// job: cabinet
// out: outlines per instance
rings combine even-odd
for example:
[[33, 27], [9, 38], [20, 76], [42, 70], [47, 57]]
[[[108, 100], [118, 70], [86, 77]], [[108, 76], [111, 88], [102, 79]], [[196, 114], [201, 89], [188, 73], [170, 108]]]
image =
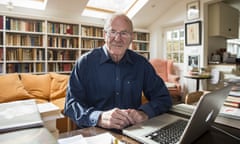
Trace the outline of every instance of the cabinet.
[[208, 27], [209, 35], [210, 36], [219, 36], [227, 38], [238, 38], [239, 24], [239, 11], [236, 9], [222, 2], [220, 2], [218, 3], [210, 4], [208, 8], [208, 23], [209, 29]]
[[[59, 21], [37, 18], [33, 18], [17, 16], [8, 16], [0, 15], [0, 74], [11, 73], [32, 73], [39, 74], [49, 72], [70, 73], [78, 57], [94, 48], [104, 45], [103, 26], [77, 23], [78, 22], [72, 23]], [[134, 39], [130, 48], [149, 59], [149, 38], [150, 34], [146, 31], [134, 31]]]

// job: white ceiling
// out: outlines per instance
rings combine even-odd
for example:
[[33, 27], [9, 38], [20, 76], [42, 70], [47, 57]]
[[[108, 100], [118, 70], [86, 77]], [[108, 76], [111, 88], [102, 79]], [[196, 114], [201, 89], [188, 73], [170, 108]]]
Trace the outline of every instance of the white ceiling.
[[[8, 10], [5, 5], [0, 5], [0, 12], [9, 13], [13, 15], [17, 13], [18, 14], [31, 15], [35, 15], [45, 17], [50, 17], [51, 19], [58, 18], [62, 18], [66, 20], [71, 19], [71, 20], [82, 21], [92, 21], [96, 23], [96, 22], [103, 23], [103, 20], [99, 19], [100, 20], [92, 19], [94, 18], [81, 17], [81, 14], [88, 1], [89, 0], [48, 0], [48, 2], [45, 11], [36, 10], [30, 9], [26, 9], [14, 7], [12, 11]], [[184, 2], [180, 0], [149, 0], [147, 4], [140, 10], [140, 12], [135, 15], [132, 19], [134, 23], [134, 27], [141, 28], [146, 28], [153, 23], [160, 17], [168, 12], [168, 9], [177, 3]], [[240, 0], [226, 0], [227, 2], [232, 3], [235, 5], [239, 6]]]
[[[28, 14], [37, 15], [54, 18], [54, 17], [59, 18], [79, 20], [87, 20], [85, 19], [94, 20], [91, 18], [81, 17], [81, 14], [88, 1], [89, 0], [48, 0], [45, 11], [36, 10], [30, 9], [26, 9], [14, 7], [13, 11], [8, 11], [8, 10], [5, 5], [0, 5], [0, 11], [5, 11], [5, 12], [14, 14], [17, 13], [23, 13], [24, 15]], [[149, 0], [149, 2], [142, 8], [140, 12], [135, 15], [132, 19], [134, 23], [134, 26], [138, 28], [145, 28], [152, 24], [155, 21], [169, 9], [173, 4], [181, 1], [177, 0]]]

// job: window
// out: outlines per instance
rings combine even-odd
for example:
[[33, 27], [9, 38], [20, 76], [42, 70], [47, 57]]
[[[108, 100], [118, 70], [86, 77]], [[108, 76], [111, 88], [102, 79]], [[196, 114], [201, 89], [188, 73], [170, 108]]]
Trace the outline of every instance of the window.
[[132, 18], [148, 1], [149, 0], [89, 0], [87, 5], [84, 10], [82, 14], [82, 16], [96, 17], [99, 18], [105, 18], [112, 14], [113, 13], [120, 12], [125, 13], [128, 17]]
[[44, 10], [46, 6], [47, 2], [47, 0], [1, 0], [0, 3], [1, 4], [5, 4], [7, 8], [11, 10], [12, 9], [16, 6], [17, 7], [22, 7], [35, 9]]
[[227, 40], [227, 52], [231, 54], [229, 55], [234, 55], [238, 58], [240, 58], [240, 40], [238, 39], [231, 39]]
[[167, 59], [172, 60], [174, 60], [175, 63], [183, 63], [184, 61], [184, 29], [182, 28], [175, 28], [166, 31], [166, 54]]

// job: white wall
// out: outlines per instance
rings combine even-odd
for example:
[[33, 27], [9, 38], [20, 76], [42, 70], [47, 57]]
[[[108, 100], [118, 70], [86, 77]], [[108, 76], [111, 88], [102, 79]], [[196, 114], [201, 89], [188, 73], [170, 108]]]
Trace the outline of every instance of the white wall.
[[[162, 16], [148, 28], [150, 30], [151, 34], [151, 38], [150, 49], [151, 53], [150, 58], [166, 58], [166, 52], [162, 49], [164, 49], [163, 38], [164, 40], [163, 35], [164, 28], [171, 26], [176, 26], [183, 25], [188, 22], [191, 22], [186, 20], [186, 7], [187, 3], [192, 2], [192, 0], [183, 0], [179, 1], [165, 12], [166, 13]], [[205, 26], [207, 22], [204, 21], [205, 16], [207, 12], [205, 12], [206, 10], [206, 3], [210, 3], [220, 1], [222, 0], [200, 0], [200, 17], [198, 20], [202, 21], [202, 44], [198, 46], [185, 46], [184, 55], [184, 64], [175, 64], [179, 71], [178, 73], [180, 74], [181, 78], [181, 82], [184, 93], [182, 94], [184, 95], [190, 91], [195, 91], [196, 85], [196, 81], [194, 80], [184, 78], [184, 76], [188, 71], [189, 70], [188, 65], [188, 58], [189, 54], [194, 55], [199, 55], [200, 57], [200, 67], [204, 67], [207, 66], [208, 45], [207, 34], [204, 32], [207, 30], [207, 26]]]

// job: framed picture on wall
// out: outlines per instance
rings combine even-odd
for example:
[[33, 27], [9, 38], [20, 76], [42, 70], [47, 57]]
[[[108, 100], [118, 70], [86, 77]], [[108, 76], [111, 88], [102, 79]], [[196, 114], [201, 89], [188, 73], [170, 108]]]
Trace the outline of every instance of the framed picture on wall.
[[186, 9], [187, 15], [187, 20], [192, 20], [200, 18], [200, 5], [199, 1], [194, 1], [187, 3], [187, 11]]
[[199, 68], [199, 55], [189, 55], [188, 58], [188, 66], [194, 68]]
[[186, 46], [197, 45], [201, 45], [201, 21], [197, 21], [193, 22], [187, 23], [185, 25], [185, 44]]

